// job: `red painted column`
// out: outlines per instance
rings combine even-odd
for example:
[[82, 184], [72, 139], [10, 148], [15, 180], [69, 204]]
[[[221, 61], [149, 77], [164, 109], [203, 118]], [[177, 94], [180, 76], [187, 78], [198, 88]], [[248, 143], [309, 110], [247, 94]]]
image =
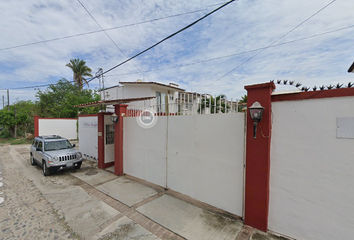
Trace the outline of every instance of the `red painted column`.
[[39, 135], [39, 116], [34, 116], [34, 137], [38, 137]]
[[105, 150], [104, 141], [104, 117], [105, 113], [104, 112], [100, 112], [99, 114], [98, 112], [98, 168], [103, 169], [104, 167], [104, 160], [105, 156], [104, 154]]
[[[253, 138], [253, 121], [250, 117], [249, 113], [247, 111], [247, 129], [246, 152], [246, 172], [245, 195], [245, 224], [266, 232], [268, 228], [269, 196], [269, 184], [270, 164], [271, 122], [271, 96], [272, 92], [275, 87], [274, 83], [266, 83], [262, 84], [244, 86], [248, 93], [247, 96], [247, 107], [250, 107], [253, 103], [257, 101], [265, 108], [264, 111], [262, 120], [258, 123], [256, 138]], [[264, 136], [260, 133], [261, 129]]]
[[124, 174], [123, 167], [123, 117], [126, 114], [128, 105], [122, 104], [117, 104], [119, 105], [114, 105], [115, 107], [115, 113], [118, 117], [118, 123], [115, 124], [115, 145], [114, 149], [115, 153], [115, 159], [114, 163], [115, 167], [115, 174], [120, 176]]

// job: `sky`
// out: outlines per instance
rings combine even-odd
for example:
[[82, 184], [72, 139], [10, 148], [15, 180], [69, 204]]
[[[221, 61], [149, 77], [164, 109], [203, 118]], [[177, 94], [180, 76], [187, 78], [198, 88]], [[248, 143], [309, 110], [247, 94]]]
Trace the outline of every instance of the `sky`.
[[[245, 94], [244, 85], [263, 83], [275, 79], [286, 79], [309, 87], [342, 83], [354, 82], [354, 74], [346, 72], [354, 60], [354, 25], [353, 16], [354, 0], [238, 0], [227, 5], [199, 22], [134, 59], [105, 74], [105, 87], [115, 86], [121, 81], [134, 81], [138, 79], [166, 84], [174, 83], [189, 91], [216, 95], [225, 94], [228, 98], [239, 99]], [[8, 1], [0, 0], [0, 99], [2, 108], [2, 95], [6, 99], [6, 88], [10, 93], [10, 103], [22, 100], [36, 100], [36, 92], [47, 88], [38, 86], [55, 83], [62, 77], [72, 81], [72, 70], [65, 66], [71, 59], [78, 58], [85, 60], [88, 67], [92, 69], [94, 76], [100, 67], [105, 71], [119, 64], [200, 18], [227, 2], [218, 0], [152, 0], [148, 1], [138, 0], [123, 1], [109, 0], [14, 0]], [[99, 89], [98, 79], [94, 79], [84, 88]], [[292, 86], [276, 85], [278, 91], [297, 90]]]

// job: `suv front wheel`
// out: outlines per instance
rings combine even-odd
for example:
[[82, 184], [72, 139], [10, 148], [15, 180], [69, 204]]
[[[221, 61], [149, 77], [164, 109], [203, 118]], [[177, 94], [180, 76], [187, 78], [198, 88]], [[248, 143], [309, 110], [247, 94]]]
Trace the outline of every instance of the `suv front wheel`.
[[42, 162], [43, 174], [45, 176], [49, 176], [50, 175], [50, 171], [46, 165], [45, 161]]

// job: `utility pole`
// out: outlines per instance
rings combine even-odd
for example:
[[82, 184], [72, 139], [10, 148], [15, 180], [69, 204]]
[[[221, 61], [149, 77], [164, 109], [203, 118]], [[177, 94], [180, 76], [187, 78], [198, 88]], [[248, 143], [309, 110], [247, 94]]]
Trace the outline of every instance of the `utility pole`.
[[10, 110], [9, 103], [9, 89], [7, 89], [7, 100], [8, 110]]
[[102, 67], [101, 69], [100, 67], [96, 73], [96, 76], [99, 80], [99, 87], [101, 87], [101, 79], [102, 81], [102, 86], [101, 93], [103, 93], [103, 100], [105, 100], [104, 85], [103, 71]]

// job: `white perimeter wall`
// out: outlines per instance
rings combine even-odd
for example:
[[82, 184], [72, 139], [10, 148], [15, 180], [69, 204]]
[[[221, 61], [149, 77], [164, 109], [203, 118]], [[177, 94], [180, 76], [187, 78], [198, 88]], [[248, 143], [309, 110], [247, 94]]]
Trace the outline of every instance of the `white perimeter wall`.
[[39, 129], [39, 136], [44, 135], [59, 135], [70, 140], [76, 139], [78, 138], [77, 131], [77, 120], [75, 119], [39, 119], [38, 125]]
[[244, 116], [242, 112], [236, 114], [222, 114], [164, 117], [159, 117], [156, 125], [150, 129], [143, 129], [137, 123], [135, 118], [124, 118], [124, 172], [128, 174], [162, 186], [167, 187], [196, 199], [242, 217], [243, 187], [243, 168]]
[[341, 139], [336, 137], [336, 125], [337, 117], [354, 117], [354, 97], [340, 97], [334, 98], [277, 102], [272, 102], [273, 114], [273, 131], [271, 147], [270, 192], [269, 229], [274, 231], [297, 239], [308, 240], [331, 240], [335, 239], [348, 240], [354, 238], [354, 139]]
[[98, 159], [98, 135], [97, 137], [98, 131], [98, 117], [96, 116], [89, 116], [91, 117], [86, 116], [82, 117], [79, 116], [79, 149], [81, 153], [86, 155], [88, 156], [83, 156], [87, 159], [94, 158], [94, 159]]

